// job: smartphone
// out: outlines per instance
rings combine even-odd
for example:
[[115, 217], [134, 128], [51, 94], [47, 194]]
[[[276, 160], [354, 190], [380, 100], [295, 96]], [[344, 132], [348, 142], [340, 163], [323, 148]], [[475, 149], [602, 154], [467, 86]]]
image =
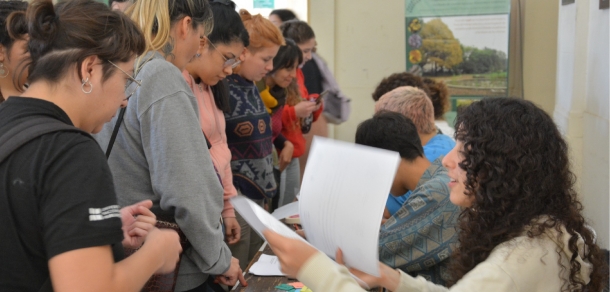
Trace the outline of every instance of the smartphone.
[[320, 104], [321, 103], [324, 96], [325, 95], [330, 91], [326, 90], [319, 94], [319, 97], [315, 100], [316, 104]]

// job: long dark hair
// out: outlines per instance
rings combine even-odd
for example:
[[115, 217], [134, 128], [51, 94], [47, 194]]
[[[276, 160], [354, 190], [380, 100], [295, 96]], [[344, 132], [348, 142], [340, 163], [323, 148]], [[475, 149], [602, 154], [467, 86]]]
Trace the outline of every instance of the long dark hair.
[[[208, 37], [209, 41], [214, 44], [222, 43], [223, 44], [228, 45], [234, 42], [241, 42], [246, 48], [249, 44], [249, 37], [248, 32], [245, 28], [239, 14], [235, 11], [236, 6], [233, 1], [225, 0], [211, 0], [210, 5], [214, 18], [214, 29]], [[222, 81], [211, 87], [211, 88], [217, 108], [226, 113], [230, 113], [229, 95], [227, 82], [223, 79]], [[211, 45], [209, 49], [214, 49]]]
[[[102, 60], [117, 62], [129, 62], [135, 55], [143, 53], [145, 46], [145, 40], [140, 30], [132, 21], [121, 13], [113, 12], [104, 4], [90, 0], [74, 0], [59, 3], [54, 7], [51, 1], [37, 0], [30, 4], [27, 10], [26, 15], [30, 40], [28, 44], [30, 54], [28, 82], [32, 83], [42, 79], [54, 84], [68, 73], [69, 68], [74, 68], [78, 75], [82, 79], [80, 68], [82, 63], [87, 57], [95, 55]], [[103, 70], [103, 81], [107, 80], [116, 69], [108, 62], [104, 62], [102, 66]]]
[[[466, 171], [465, 193], [473, 199], [473, 206], [464, 210], [459, 219], [459, 247], [452, 255], [449, 270], [452, 276], [451, 285], [487, 258], [496, 246], [526, 233], [529, 238], [538, 237], [547, 230], [554, 229], [561, 234], [562, 225], [571, 237], [567, 248], [574, 254], [568, 260], [570, 264], [567, 268], [560, 264], [563, 271], [569, 270], [569, 279], [563, 279], [562, 291], [584, 290], [600, 291], [607, 274], [602, 270], [604, 265], [599, 247], [595, 244], [593, 232], [586, 227], [581, 204], [574, 189], [575, 177], [569, 168], [568, 147], [550, 116], [529, 101], [507, 98], [491, 98], [474, 103], [461, 111], [457, 118], [455, 138], [465, 144], [462, 153], [464, 159], [458, 166]], [[579, 251], [577, 244], [580, 235], [586, 244], [582, 258], [594, 265], [588, 285], [579, 275], [581, 267], [576, 258]], [[556, 251], [561, 258], [561, 246]]]
[[291, 69], [295, 66], [297, 66], [303, 62], [303, 56], [302, 52], [297, 45], [293, 39], [285, 38], [285, 45], [281, 46], [273, 60], [273, 69], [267, 74], [270, 75], [281, 69]]

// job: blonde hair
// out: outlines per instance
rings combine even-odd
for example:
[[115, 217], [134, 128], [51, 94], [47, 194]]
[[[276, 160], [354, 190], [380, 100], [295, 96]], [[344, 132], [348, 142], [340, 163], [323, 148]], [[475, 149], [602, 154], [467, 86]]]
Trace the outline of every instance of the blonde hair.
[[[188, 16], [193, 19], [193, 27], [203, 24], [206, 35], [212, 32], [213, 26], [213, 18], [210, 6], [206, 0], [141, 0], [136, 2], [127, 9], [126, 14], [141, 28], [146, 40], [146, 49], [143, 55], [149, 52], [162, 50], [170, 41], [171, 36], [170, 34], [172, 24]], [[143, 60], [139, 59], [138, 64]]]
[[437, 130], [434, 123], [434, 110], [432, 102], [425, 92], [417, 88], [409, 86], [402, 86], [404, 87], [399, 87], [381, 96], [375, 105], [375, 112], [386, 111], [390, 111], [400, 113], [413, 121], [417, 129], [418, 133], [425, 134], [430, 134]]
[[270, 21], [259, 14], [252, 16], [246, 9], [241, 9], [239, 12], [240, 16], [245, 27], [249, 34], [250, 43], [248, 47], [249, 51], [255, 52], [260, 49], [274, 45], [282, 46], [285, 45], [285, 41], [280, 30]]

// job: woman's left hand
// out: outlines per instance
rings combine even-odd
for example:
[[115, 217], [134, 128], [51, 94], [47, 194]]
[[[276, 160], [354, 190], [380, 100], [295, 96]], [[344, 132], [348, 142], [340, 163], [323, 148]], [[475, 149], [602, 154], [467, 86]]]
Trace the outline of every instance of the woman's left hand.
[[284, 148], [281, 151], [279, 157], [279, 169], [281, 173], [282, 171], [289, 165], [292, 160], [292, 158], [294, 150], [294, 146], [291, 142], [287, 140], [284, 144]]
[[225, 236], [226, 240], [229, 245], [239, 242], [241, 234], [241, 228], [238, 221], [237, 221], [235, 217], [225, 217], [223, 219], [225, 227]]

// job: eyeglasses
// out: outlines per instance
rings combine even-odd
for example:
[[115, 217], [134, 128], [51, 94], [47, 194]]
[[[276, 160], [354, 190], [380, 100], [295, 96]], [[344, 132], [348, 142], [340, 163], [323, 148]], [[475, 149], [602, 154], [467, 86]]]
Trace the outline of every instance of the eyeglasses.
[[238, 59], [238, 56], [235, 57], [230, 59], [227, 59], [217, 48], [208, 38], [208, 41], [210, 45], [214, 48], [214, 50], [218, 51], [225, 61], [223, 65], [223, 68], [232, 67], [230, 68], [235, 69], [241, 62], [242, 61]]
[[141, 85], [141, 80], [137, 80], [118, 66], [112, 62], [108, 61], [109, 63], [122, 72], [129, 78], [131, 82], [126, 85], [125, 92], [126, 96], [125, 100], [129, 100], [129, 99], [137, 90]]

